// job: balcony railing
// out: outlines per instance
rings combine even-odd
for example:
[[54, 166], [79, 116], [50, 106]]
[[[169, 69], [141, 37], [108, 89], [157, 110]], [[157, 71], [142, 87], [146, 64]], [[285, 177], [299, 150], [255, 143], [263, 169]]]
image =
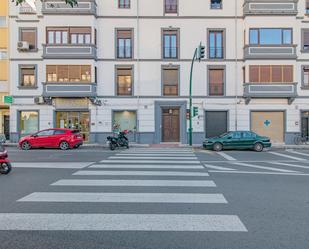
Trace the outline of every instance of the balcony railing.
[[93, 44], [45, 44], [47, 45], [43, 45], [43, 58], [50, 59], [96, 59], [97, 57], [97, 50], [95, 45]]
[[273, 45], [275, 46], [269, 45], [265, 46], [253, 45], [246, 45], [244, 49], [244, 58], [247, 59], [296, 59], [297, 57], [296, 49], [296, 45], [278, 45], [280, 46]]
[[67, 5], [64, 1], [56, 0], [44, 0], [43, 4], [42, 5], [42, 14], [46, 15], [46, 14], [67, 15], [96, 15], [97, 11], [97, 6], [95, 0], [78, 0], [78, 4], [72, 7], [68, 4]]
[[266, 0], [268, 1], [262, 0], [245, 0], [244, 9], [244, 15], [293, 15], [297, 15], [298, 11], [297, 10], [297, 0]]
[[245, 83], [244, 86], [244, 96], [246, 99], [246, 103], [249, 103], [250, 99], [253, 98], [288, 98], [290, 104], [297, 96], [297, 83]]
[[95, 83], [67, 82], [64, 82], [54, 83], [47, 82], [43, 83], [43, 97], [96, 97], [97, 95], [97, 84]]

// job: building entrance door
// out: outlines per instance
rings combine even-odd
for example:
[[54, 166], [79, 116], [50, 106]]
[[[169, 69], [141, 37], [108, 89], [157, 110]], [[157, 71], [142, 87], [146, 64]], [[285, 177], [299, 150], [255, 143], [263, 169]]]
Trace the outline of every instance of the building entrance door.
[[89, 112], [73, 112], [57, 111], [56, 114], [56, 128], [62, 128], [75, 129], [80, 130], [81, 134], [86, 142], [90, 141], [89, 140], [90, 126]]
[[162, 142], [180, 142], [180, 109], [178, 108], [162, 108]]
[[9, 140], [10, 138], [10, 116], [8, 115], [4, 115], [3, 120], [3, 129], [6, 139]]
[[308, 137], [309, 135], [309, 112], [302, 112], [301, 125], [301, 135], [305, 137]]

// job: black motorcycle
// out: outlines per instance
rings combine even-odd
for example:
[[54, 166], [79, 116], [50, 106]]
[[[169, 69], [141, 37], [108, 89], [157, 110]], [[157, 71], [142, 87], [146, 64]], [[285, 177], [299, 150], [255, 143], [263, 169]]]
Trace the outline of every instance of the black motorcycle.
[[126, 135], [127, 135], [128, 131], [126, 129], [125, 131], [119, 132], [117, 136], [108, 136], [107, 138], [109, 145], [109, 146], [111, 150], [115, 150], [118, 147], [124, 147], [129, 148], [129, 141]]

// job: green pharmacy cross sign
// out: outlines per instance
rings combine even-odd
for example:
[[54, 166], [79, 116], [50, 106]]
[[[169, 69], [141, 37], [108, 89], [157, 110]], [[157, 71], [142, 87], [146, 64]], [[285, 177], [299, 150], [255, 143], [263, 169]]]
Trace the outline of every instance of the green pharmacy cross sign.
[[13, 102], [13, 97], [11, 96], [3, 96], [3, 102], [6, 104], [12, 104]]
[[268, 127], [271, 125], [271, 122], [268, 120], [265, 120], [264, 124], [267, 128]]

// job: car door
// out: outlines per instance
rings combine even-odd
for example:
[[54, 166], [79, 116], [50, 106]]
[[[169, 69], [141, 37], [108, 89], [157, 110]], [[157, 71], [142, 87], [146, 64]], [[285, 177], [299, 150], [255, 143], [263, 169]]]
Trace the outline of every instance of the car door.
[[241, 145], [241, 132], [229, 132], [225, 140], [224, 147], [225, 148], [232, 149], [236, 149], [240, 147]]
[[43, 131], [37, 132], [33, 138], [32, 143], [31, 143], [33, 147], [50, 147], [50, 138], [53, 134], [53, 130], [45, 130]]
[[245, 148], [249, 148], [247, 149], [253, 148], [254, 144], [256, 140], [256, 135], [254, 133], [247, 131], [243, 132], [242, 133], [242, 147]]

